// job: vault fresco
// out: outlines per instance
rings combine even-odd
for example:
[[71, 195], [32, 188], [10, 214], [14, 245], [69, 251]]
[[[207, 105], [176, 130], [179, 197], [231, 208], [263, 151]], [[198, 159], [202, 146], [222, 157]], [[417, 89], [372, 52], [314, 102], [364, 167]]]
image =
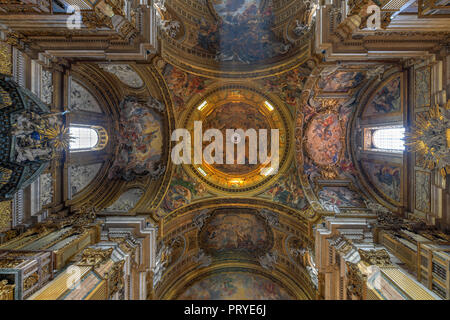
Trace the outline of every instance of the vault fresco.
[[394, 78], [387, 83], [379, 90], [377, 92], [369, 104], [364, 113], [364, 116], [377, 115], [387, 114], [401, 111], [401, 77], [399, 76]]
[[322, 204], [327, 210], [331, 211], [335, 211], [335, 207], [340, 208], [361, 208], [365, 207], [364, 198], [355, 191], [345, 186], [325, 186], [318, 192], [318, 196]]
[[286, 173], [281, 176], [277, 182], [266, 191], [257, 196], [263, 198], [268, 198], [275, 202], [285, 205], [297, 210], [301, 210], [305, 209], [308, 205], [306, 198], [303, 191], [299, 179], [293, 167]]
[[391, 201], [400, 202], [401, 198], [401, 167], [387, 164], [380, 164], [366, 161], [362, 162], [362, 166], [370, 180], [374, 185], [378, 189], [382, 192], [381, 193]]
[[[265, 129], [270, 130], [271, 127], [266, 118], [257, 107], [251, 105], [243, 102], [230, 102], [214, 108], [212, 112], [207, 116], [203, 123], [203, 130], [205, 131], [209, 129], [217, 129], [221, 131], [224, 137], [226, 137], [226, 129], [242, 129], [245, 131], [249, 129], [255, 129], [257, 133], [261, 129]], [[224, 173], [234, 175], [246, 174], [256, 169], [259, 165], [257, 164], [250, 164], [248, 158], [249, 156], [248, 143], [246, 143], [246, 149], [245, 164], [226, 164], [225, 153], [223, 159], [223, 164], [214, 164], [213, 167]], [[226, 150], [226, 141], [223, 142], [223, 150]], [[208, 142], [204, 142], [204, 148], [210, 143]], [[270, 150], [270, 139], [269, 141], [268, 150]]]
[[229, 208], [217, 210], [205, 223], [199, 234], [200, 247], [208, 253], [213, 255], [228, 254], [243, 254], [257, 257], [269, 250], [273, 243], [273, 236], [270, 229], [262, 218], [257, 215], [251, 210]]
[[200, 22], [200, 26], [197, 41], [197, 47], [214, 54], [217, 61], [233, 61], [248, 64], [273, 58], [287, 53], [291, 48], [291, 44], [280, 41], [275, 35], [272, 30], [275, 17], [272, 10], [272, 4], [264, 0], [224, 0], [220, 1], [211, 1], [212, 6], [219, 19], [214, 23], [208, 23], [204, 18]]
[[202, 94], [205, 90], [208, 84], [210, 84], [212, 81], [208, 79], [190, 74], [183, 71], [167, 63], [163, 71], [163, 75], [165, 79], [167, 84], [174, 103], [175, 112], [179, 113], [185, 110], [185, 106], [186, 102], [190, 99], [192, 95], [197, 94]]
[[120, 115], [119, 140], [119, 150], [111, 169], [109, 173], [109, 178], [120, 177], [129, 180], [138, 175], [144, 175], [148, 173], [156, 173], [162, 169], [158, 164], [162, 156], [163, 144], [163, 122], [161, 114], [150, 108], [148, 104], [140, 102], [133, 98], [128, 98], [123, 102]]
[[269, 92], [277, 94], [283, 101], [291, 107], [295, 108], [298, 104], [302, 94], [305, 82], [312, 71], [307, 65], [303, 65], [299, 67], [287, 72], [277, 76], [267, 78], [261, 81], [263, 88]]
[[228, 272], [224, 272], [209, 276], [195, 283], [180, 295], [177, 299], [184, 300], [290, 300], [295, 299], [283, 287], [271, 280], [265, 277], [259, 275], [248, 273]]
[[192, 200], [199, 199], [209, 195], [204, 184], [200, 181], [197, 181], [186, 174], [185, 170], [180, 166], [175, 167], [175, 171], [167, 193], [164, 199], [161, 207], [164, 212], [169, 212], [191, 203]]
[[365, 78], [363, 73], [354, 71], [350, 72], [344, 71], [338, 71], [325, 77], [322, 77], [318, 82], [318, 87], [324, 91], [329, 92], [345, 92], [358, 86]]
[[310, 156], [314, 161], [316, 163], [320, 165], [331, 165], [336, 163], [339, 159], [339, 154], [343, 147], [341, 140], [343, 134], [338, 115], [330, 113], [325, 114], [321, 114], [313, 118], [309, 125], [306, 132], [306, 140], [307, 138], [306, 148]]

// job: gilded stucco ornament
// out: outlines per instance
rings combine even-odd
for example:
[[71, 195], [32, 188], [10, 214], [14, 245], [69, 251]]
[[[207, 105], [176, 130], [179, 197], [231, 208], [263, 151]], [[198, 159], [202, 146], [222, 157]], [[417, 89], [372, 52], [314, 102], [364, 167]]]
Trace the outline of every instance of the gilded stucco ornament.
[[113, 265], [112, 269], [103, 276], [108, 280], [109, 288], [109, 296], [113, 295], [124, 288], [124, 268], [125, 260], [121, 260]]
[[113, 248], [104, 249], [100, 248], [88, 248], [83, 251], [81, 259], [78, 265], [83, 266], [92, 266], [97, 267], [111, 257], [111, 256], [113, 252]]
[[271, 270], [274, 269], [278, 259], [278, 254], [275, 250], [274, 252], [268, 252], [264, 255], [260, 257], [259, 258], [259, 262], [261, 266], [262, 267], [267, 270]]
[[205, 209], [201, 211], [200, 212], [200, 213], [193, 218], [192, 221], [192, 225], [198, 229], [199, 230], [202, 228], [207, 218], [210, 217], [210, 211], [209, 209]]
[[161, 281], [162, 279], [163, 274], [167, 268], [168, 266], [170, 256], [172, 252], [172, 248], [161, 241], [159, 247], [159, 249], [156, 256], [156, 261], [155, 266], [152, 270], [153, 274], [153, 288], [156, 288]]
[[429, 169], [437, 169], [444, 178], [450, 171], [450, 101], [449, 99], [444, 107], [437, 105], [430, 108], [428, 112], [423, 115], [418, 113], [415, 123], [410, 132], [405, 132], [406, 140], [406, 144], [409, 150], [419, 155], [423, 167]]
[[198, 268], [201, 268], [210, 266], [212, 263], [212, 257], [206, 254], [203, 249], [200, 249], [196, 255], [192, 258], [194, 262], [200, 264], [196, 267]]
[[379, 267], [383, 267], [387, 266], [392, 265], [389, 254], [385, 249], [377, 250], [362, 250], [360, 249], [358, 250], [361, 260], [369, 265], [374, 265]]
[[0, 283], [0, 300], [14, 300], [14, 291], [15, 285], [13, 284], [8, 284], [8, 280], [1, 280]]
[[347, 269], [347, 295], [350, 297], [354, 297], [354, 299], [361, 300], [363, 299], [364, 289], [365, 285], [367, 281], [367, 276], [362, 273], [359, 267], [355, 264], [351, 263], [346, 263]]
[[267, 222], [270, 226], [275, 227], [279, 226], [279, 215], [275, 212], [271, 211], [267, 209], [261, 209], [260, 211], [259, 209], [259, 214], [266, 219]]
[[174, 19], [172, 15], [168, 10], [165, 4], [165, 0], [156, 0], [153, 5], [156, 10], [157, 18], [157, 22], [159, 27], [161, 31], [167, 35], [172, 38], [176, 38], [180, 31], [181, 25], [180, 21]]

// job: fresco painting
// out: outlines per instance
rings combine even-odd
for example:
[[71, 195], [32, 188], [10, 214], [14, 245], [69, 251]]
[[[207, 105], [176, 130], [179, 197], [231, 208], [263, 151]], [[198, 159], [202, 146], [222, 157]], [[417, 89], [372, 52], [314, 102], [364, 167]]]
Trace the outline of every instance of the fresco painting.
[[161, 116], [153, 110], [149, 108], [137, 101], [131, 100], [125, 100], [121, 110], [120, 116], [118, 140], [119, 144], [119, 152], [110, 170], [109, 175], [110, 178], [121, 177], [128, 180], [134, 177], [134, 175], [139, 175], [155, 171], [157, 162], [161, 159], [163, 142], [163, 122]]
[[187, 73], [169, 64], [166, 64], [163, 73], [165, 79], [173, 100], [174, 106], [176, 112], [180, 112], [184, 111], [186, 107], [186, 103], [192, 96], [196, 94], [200, 94], [204, 92], [206, 87], [211, 81], [204, 78]]
[[430, 212], [431, 208], [431, 202], [430, 204], [431, 196], [431, 183], [430, 185], [431, 178], [429, 172], [420, 171], [416, 170], [415, 173], [415, 205], [416, 209], [426, 213]]
[[341, 140], [343, 134], [338, 115], [330, 113], [325, 114], [321, 114], [313, 118], [309, 124], [306, 133], [306, 149], [310, 156], [316, 164], [324, 166], [335, 164], [339, 159], [339, 155], [343, 147]]
[[272, 201], [277, 202], [290, 207], [297, 210], [302, 210], [306, 208], [308, 204], [296, 172], [293, 169], [282, 175], [279, 179], [271, 188], [259, 196], [265, 198], [270, 198]]
[[224, 272], [211, 275], [195, 283], [178, 297], [179, 300], [290, 300], [295, 299], [283, 287], [271, 280], [265, 277], [256, 274], [233, 272]]
[[213, 1], [212, 6], [220, 19], [214, 23], [210, 23], [203, 19], [199, 22], [199, 27], [196, 47], [215, 55], [216, 60], [222, 62], [228, 61], [248, 64], [274, 58], [287, 53], [291, 48], [291, 44], [280, 42], [272, 31], [272, 26], [275, 18], [273, 13], [271, 4], [263, 0], [220, 0], [218, 1]]
[[[204, 132], [209, 129], [217, 129], [221, 131], [224, 137], [226, 137], [226, 129], [242, 129], [245, 131], [249, 129], [253, 129], [259, 132], [259, 129], [265, 129], [270, 130], [270, 125], [264, 116], [257, 107], [241, 102], [230, 102], [214, 108], [214, 109], [203, 122], [203, 128]], [[226, 152], [224, 152], [223, 159], [223, 164], [213, 164], [214, 168], [224, 173], [228, 174], [237, 175], [249, 173], [257, 168], [259, 164], [250, 164], [248, 158], [249, 156], [248, 143], [246, 143], [246, 149], [245, 164], [226, 164]], [[203, 148], [204, 148], [211, 143], [209, 141], [205, 141]], [[224, 138], [223, 150], [226, 150], [226, 142]], [[268, 150], [270, 150], [270, 141], [268, 141]]]
[[338, 71], [321, 78], [318, 82], [318, 86], [322, 91], [329, 92], [345, 92], [351, 89], [355, 88], [363, 81], [365, 77], [362, 72], [352, 71]]
[[401, 184], [401, 169], [400, 167], [387, 164], [380, 164], [366, 161], [362, 162], [362, 166], [366, 173], [369, 178], [376, 188], [377, 188], [385, 195], [393, 201], [400, 202]]
[[367, 107], [364, 113], [364, 116], [376, 115], [380, 115], [392, 113], [401, 111], [401, 80], [400, 76], [394, 78], [382, 87], [375, 95], [372, 100]]
[[193, 199], [197, 199], [202, 197], [208, 194], [205, 187], [204, 183], [195, 181], [187, 175], [181, 166], [176, 166], [174, 174], [171, 181], [169, 189], [162, 203], [162, 210], [169, 212], [175, 210], [189, 204]]
[[318, 192], [318, 196], [321, 203], [326, 209], [332, 211], [331, 208], [358, 208], [365, 207], [364, 200], [362, 196], [358, 193], [345, 186], [325, 186]]
[[215, 212], [207, 221], [199, 234], [199, 240], [202, 248], [207, 252], [213, 255], [225, 253], [242, 253], [257, 256], [261, 255], [271, 247], [273, 240], [271, 231], [262, 218], [246, 210], [232, 209], [222, 209]]
[[279, 96], [284, 102], [290, 106], [295, 108], [298, 104], [301, 97], [303, 91], [303, 87], [311, 71], [308, 67], [303, 66], [274, 77], [270, 77], [264, 80], [262, 84], [267, 91], [275, 94]]

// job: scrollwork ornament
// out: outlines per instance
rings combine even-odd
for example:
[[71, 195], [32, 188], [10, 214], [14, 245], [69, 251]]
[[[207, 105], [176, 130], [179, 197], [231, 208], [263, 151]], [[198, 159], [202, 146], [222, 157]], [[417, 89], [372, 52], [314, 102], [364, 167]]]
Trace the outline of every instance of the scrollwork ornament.
[[259, 262], [262, 267], [267, 270], [272, 270], [274, 269], [276, 264], [277, 264], [278, 256], [277, 252], [267, 252], [266, 254], [260, 257], [259, 258]]
[[359, 249], [358, 251], [360, 255], [361, 259], [361, 261], [365, 262], [369, 265], [375, 265], [379, 267], [385, 267], [391, 265], [392, 265], [389, 254], [386, 250], [382, 249], [383, 250], [369, 250], [371, 251], [363, 250]]

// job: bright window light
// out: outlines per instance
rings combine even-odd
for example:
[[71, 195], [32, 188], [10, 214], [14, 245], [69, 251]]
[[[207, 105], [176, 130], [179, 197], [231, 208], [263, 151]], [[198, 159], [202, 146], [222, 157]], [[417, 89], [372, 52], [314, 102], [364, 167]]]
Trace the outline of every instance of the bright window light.
[[197, 168], [200, 173], [204, 176], [208, 175], [207, 174], [201, 167], [199, 167]]
[[405, 128], [387, 128], [383, 129], [377, 129], [373, 131], [372, 137], [373, 144], [375, 148], [380, 149], [390, 150], [397, 151], [403, 151], [405, 148], [404, 142], [404, 138]]
[[206, 106], [207, 102], [208, 101], [203, 101], [198, 107], [197, 109], [200, 111]]
[[273, 111], [274, 109], [274, 107], [267, 101], [264, 102], [264, 103], [267, 108], [269, 111]]
[[90, 149], [94, 148], [97, 144], [99, 139], [98, 134], [96, 130], [88, 127], [84, 127], [70, 126], [69, 130], [71, 138], [70, 145], [70, 150], [74, 151], [75, 150], [83, 150]]

